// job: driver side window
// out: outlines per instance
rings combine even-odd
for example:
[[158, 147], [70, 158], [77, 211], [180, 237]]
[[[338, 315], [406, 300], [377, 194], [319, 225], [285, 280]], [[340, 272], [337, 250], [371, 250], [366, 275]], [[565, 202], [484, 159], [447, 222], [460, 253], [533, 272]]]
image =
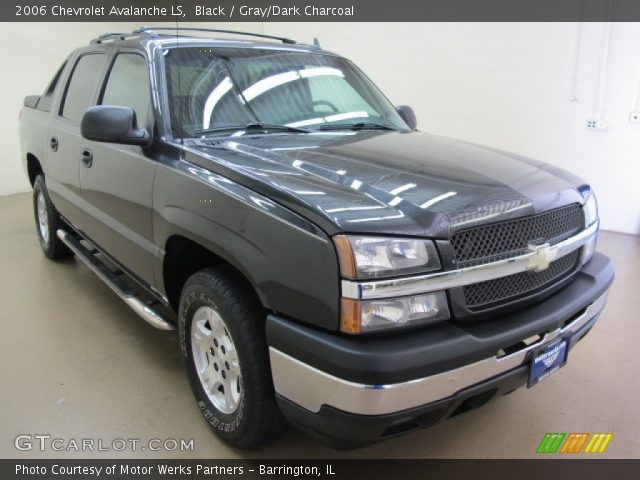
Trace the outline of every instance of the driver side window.
[[147, 64], [143, 56], [133, 53], [119, 53], [116, 58], [111, 69], [100, 104], [104, 105], [123, 106], [132, 108], [136, 114], [138, 126], [146, 126], [151, 104]]

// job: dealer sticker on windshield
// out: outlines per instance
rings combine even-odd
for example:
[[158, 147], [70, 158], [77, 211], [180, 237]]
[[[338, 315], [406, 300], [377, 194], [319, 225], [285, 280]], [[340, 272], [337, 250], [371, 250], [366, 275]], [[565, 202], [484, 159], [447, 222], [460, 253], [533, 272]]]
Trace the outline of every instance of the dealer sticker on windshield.
[[530, 387], [545, 379], [566, 364], [567, 360], [569, 339], [565, 338], [545, 346], [536, 352], [532, 358], [528, 386]]

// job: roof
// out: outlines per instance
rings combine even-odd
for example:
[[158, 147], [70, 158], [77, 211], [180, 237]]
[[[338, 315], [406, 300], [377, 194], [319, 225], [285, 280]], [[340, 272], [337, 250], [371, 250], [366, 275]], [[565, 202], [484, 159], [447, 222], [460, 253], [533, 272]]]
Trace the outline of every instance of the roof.
[[[166, 47], [172, 47], [180, 45], [209, 45], [214, 44], [220, 47], [235, 47], [254, 48], [259, 47], [264, 48], [301, 51], [319, 51], [323, 52], [316, 40], [315, 45], [301, 44], [287, 38], [264, 34], [230, 30], [212, 29], [193, 27], [142, 27], [130, 33], [124, 32], [108, 32], [90, 41], [92, 45], [105, 45], [123, 42], [143, 45], [149, 43], [153, 43]], [[221, 33], [234, 35], [241, 38], [215, 38], [192, 35], [184, 32]], [[161, 31], [167, 31], [175, 33], [158, 33]], [[256, 40], [247, 38], [253, 36]]]

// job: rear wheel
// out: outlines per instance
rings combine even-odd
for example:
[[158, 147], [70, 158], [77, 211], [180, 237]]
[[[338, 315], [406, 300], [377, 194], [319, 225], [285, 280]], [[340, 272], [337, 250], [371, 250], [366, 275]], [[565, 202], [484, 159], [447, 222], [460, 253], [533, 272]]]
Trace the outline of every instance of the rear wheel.
[[33, 204], [37, 235], [43, 252], [47, 258], [54, 260], [71, 257], [73, 254], [61, 240], [57, 236], [57, 230], [63, 227], [63, 222], [51, 201], [49, 197], [43, 175], [38, 175], [34, 183], [33, 196]]
[[244, 282], [238, 276], [224, 268], [208, 268], [191, 276], [184, 286], [181, 296], [179, 314], [179, 329], [181, 348], [186, 360], [187, 371], [196, 400], [203, 416], [218, 435], [228, 442], [239, 447], [252, 447], [265, 443], [282, 429], [284, 420], [276, 404], [269, 363], [268, 352], [264, 329], [265, 323], [264, 312], [260, 303]]

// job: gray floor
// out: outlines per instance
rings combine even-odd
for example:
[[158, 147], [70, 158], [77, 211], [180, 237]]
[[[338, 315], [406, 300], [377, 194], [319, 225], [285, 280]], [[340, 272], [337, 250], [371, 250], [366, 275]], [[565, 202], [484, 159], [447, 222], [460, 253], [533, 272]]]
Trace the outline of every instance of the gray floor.
[[[521, 389], [482, 408], [440, 424], [436, 427], [359, 450], [344, 452], [330, 450], [291, 429], [271, 445], [253, 452], [236, 451], [219, 441], [209, 430], [192, 399], [174, 334], [161, 332], [145, 324], [85, 267], [75, 260], [58, 263], [47, 261], [39, 250], [33, 225], [30, 194], [0, 198], [0, 319], [2, 323], [0, 377], [2, 381], [0, 428], [0, 457], [77, 457], [75, 452], [19, 452], [13, 446], [15, 436], [25, 433], [44, 433], [65, 439], [101, 438], [108, 444], [116, 438], [177, 438], [194, 439], [195, 451], [166, 453], [136, 452], [136, 457], [232, 458], [236, 457], [285, 458], [343, 457], [352, 458], [445, 458], [458, 457], [491, 458], [532, 457], [545, 432], [613, 432], [613, 437], [604, 457], [640, 457], [640, 381], [640, 328], [637, 303], [640, 299], [640, 237], [602, 232], [598, 249], [612, 257], [618, 270], [607, 308], [596, 327], [571, 354], [567, 367], [531, 390]], [[108, 458], [133, 455], [128, 453], [87, 452], [79, 456]]]

